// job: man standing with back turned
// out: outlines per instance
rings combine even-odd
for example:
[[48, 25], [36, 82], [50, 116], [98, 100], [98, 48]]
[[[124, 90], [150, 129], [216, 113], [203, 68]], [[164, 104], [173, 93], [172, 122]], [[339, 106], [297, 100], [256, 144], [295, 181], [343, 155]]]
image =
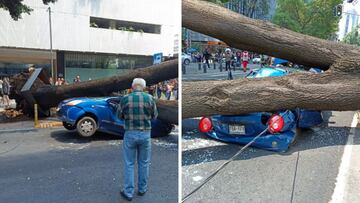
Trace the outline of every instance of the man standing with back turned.
[[124, 174], [124, 188], [121, 192], [122, 197], [129, 201], [132, 201], [134, 190], [134, 170], [135, 160], [138, 159], [138, 195], [142, 196], [148, 191], [148, 184], [149, 168], [151, 152], [151, 120], [157, 117], [158, 114], [155, 102], [152, 96], [142, 91], [146, 88], [146, 81], [141, 78], [135, 78], [132, 83], [132, 93], [123, 97], [120, 102], [117, 111], [118, 117], [125, 120], [125, 133], [123, 143]]

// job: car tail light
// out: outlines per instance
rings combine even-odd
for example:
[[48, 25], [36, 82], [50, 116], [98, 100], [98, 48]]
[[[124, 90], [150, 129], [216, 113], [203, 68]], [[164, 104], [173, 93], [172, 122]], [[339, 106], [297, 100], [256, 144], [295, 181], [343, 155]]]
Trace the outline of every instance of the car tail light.
[[207, 117], [203, 117], [203, 119], [202, 117], [199, 123], [199, 130], [204, 133], [206, 133], [212, 130], [213, 127], [211, 119]]
[[268, 121], [268, 128], [271, 134], [272, 133], [277, 133], [281, 131], [283, 129], [284, 125], [284, 119], [279, 115], [275, 114], [271, 116]]

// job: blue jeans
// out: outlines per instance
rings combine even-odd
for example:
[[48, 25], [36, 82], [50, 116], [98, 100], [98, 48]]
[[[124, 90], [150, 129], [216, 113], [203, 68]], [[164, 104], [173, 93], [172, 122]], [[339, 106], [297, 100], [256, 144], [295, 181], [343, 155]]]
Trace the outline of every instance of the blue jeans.
[[137, 158], [138, 164], [138, 191], [143, 193], [147, 191], [148, 187], [149, 167], [151, 155], [151, 142], [150, 131], [146, 131], [130, 130], [125, 132], [123, 144], [124, 173], [124, 190], [125, 194], [129, 197], [133, 197], [134, 189], [134, 169], [135, 161]]

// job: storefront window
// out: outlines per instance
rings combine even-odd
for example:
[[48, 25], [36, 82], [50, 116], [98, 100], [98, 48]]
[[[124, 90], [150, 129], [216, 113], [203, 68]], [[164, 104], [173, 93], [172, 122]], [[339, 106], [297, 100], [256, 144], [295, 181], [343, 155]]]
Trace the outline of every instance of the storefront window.
[[74, 78], [78, 75], [82, 81], [86, 80], [103, 78], [108, 77], [115, 75], [122, 74], [126, 74], [129, 70], [138, 68], [142, 68], [148, 66], [152, 64], [152, 56], [145, 56], [123, 55], [92, 54], [74, 53], [65, 53], [65, 77], [67, 82], [72, 83]]

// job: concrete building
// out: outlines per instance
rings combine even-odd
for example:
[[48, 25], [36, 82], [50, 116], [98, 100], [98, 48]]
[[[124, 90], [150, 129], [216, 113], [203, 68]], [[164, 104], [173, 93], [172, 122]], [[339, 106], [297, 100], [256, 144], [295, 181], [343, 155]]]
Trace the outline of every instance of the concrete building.
[[55, 75], [64, 75], [67, 81], [71, 81], [78, 74], [83, 80], [99, 78], [126, 72], [130, 69], [148, 66], [152, 64], [152, 56], [157, 53], [161, 53], [165, 56], [173, 56], [177, 50], [178, 33], [180, 28], [180, 1], [174, 0], [155, 0], [151, 1], [135, 0], [60, 0], [54, 4], [44, 5], [38, 0], [25, 0], [24, 3], [33, 9], [30, 15], [23, 14], [21, 19], [14, 21], [7, 11], [0, 9], [0, 72], [8, 71], [15, 72], [19, 69], [26, 67], [26, 64], [37, 64], [41, 66], [50, 67], [51, 56], [50, 47], [49, 5], [51, 8], [52, 46], [55, 71]]
[[[205, 35], [201, 33], [186, 29], [185, 31], [183, 28], [183, 38], [187, 40], [187, 44], [191, 46], [191, 42], [200, 42], [205, 44], [208, 43], [213, 44], [217, 43], [217, 42], [221, 44], [220, 40], [217, 39], [207, 35]], [[256, 9], [254, 9], [254, 12], [251, 18], [265, 20], [271, 21], [271, 20], [275, 13], [276, 7], [276, 0], [267, 0], [267, 11], [269, 12], [263, 13], [262, 6], [264, 5], [260, 5], [262, 1], [258, 1], [256, 5]], [[242, 8], [249, 8], [245, 5], [240, 3], [244, 3], [242, 1], [234, 2], [230, 1], [230, 2], [224, 4], [223, 6], [233, 11], [238, 13], [243, 14], [243, 12]]]
[[354, 28], [360, 24], [360, 19], [359, 21], [360, 15], [360, 5], [359, 0], [355, 0], [351, 3], [347, 3], [347, 0], [344, 0], [342, 6], [342, 14], [341, 18], [339, 22], [339, 26], [338, 37], [339, 40], [343, 40], [343, 39], [347, 33], [351, 32], [353, 28]]

